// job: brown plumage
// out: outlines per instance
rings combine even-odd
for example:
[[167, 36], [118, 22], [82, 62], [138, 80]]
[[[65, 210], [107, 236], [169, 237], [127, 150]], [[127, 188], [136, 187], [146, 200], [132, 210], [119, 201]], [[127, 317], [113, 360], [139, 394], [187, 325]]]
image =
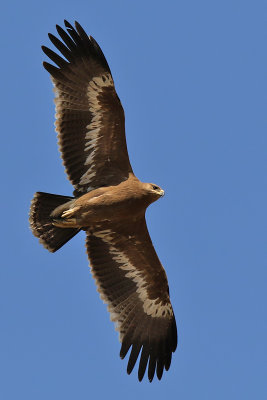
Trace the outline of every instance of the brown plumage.
[[62, 41], [49, 33], [49, 38], [64, 58], [44, 46], [43, 51], [58, 67], [45, 62], [44, 66], [51, 76], [55, 86], [56, 98], [56, 127], [59, 145], [67, 175], [74, 186], [74, 197], [69, 197], [37, 192], [32, 201], [30, 212], [30, 225], [33, 233], [49, 251], [55, 252], [81, 230], [86, 231], [87, 238], [86, 243], [91, 269], [101, 297], [108, 305], [108, 309], [119, 333], [122, 345], [120, 355], [123, 359], [131, 347], [127, 370], [130, 374], [140, 353], [138, 377], [141, 381], [147, 367], [149, 380], [152, 381], [155, 373], [160, 380], [164, 369], [169, 370], [172, 355], [177, 345], [177, 333], [175, 319], [169, 296], [169, 290], [166, 274], [157, 256], [148, 232], [145, 219], [146, 208], [164, 194], [163, 190], [153, 184], [140, 182], [133, 173], [128, 156], [124, 126], [124, 112], [115, 90], [113, 79], [107, 62], [100, 48], [94, 39], [88, 36], [76, 21], [75, 29], [65, 20], [66, 31], [57, 25], [58, 33]]

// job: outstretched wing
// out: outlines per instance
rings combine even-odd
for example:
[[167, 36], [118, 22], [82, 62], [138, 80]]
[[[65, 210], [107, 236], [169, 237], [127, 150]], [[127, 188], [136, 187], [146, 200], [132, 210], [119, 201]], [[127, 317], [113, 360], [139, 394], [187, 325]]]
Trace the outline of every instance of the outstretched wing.
[[115, 185], [127, 179], [132, 170], [128, 155], [125, 135], [124, 112], [122, 106], [115, 90], [113, 79], [107, 62], [99, 46], [93, 38], [88, 36], [80, 25], [75, 21], [76, 30], [65, 20], [66, 31], [57, 25], [57, 31], [62, 41], [50, 33], [49, 38], [65, 59], [46, 47], [42, 47], [44, 53], [58, 66], [58, 68], [44, 61], [44, 66], [51, 75], [55, 87], [56, 119], [56, 130], [58, 134], [59, 146], [68, 177], [75, 188], [75, 195], [81, 195], [92, 189], [104, 186]]
[[144, 217], [139, 220], [123, 225], [112, 223], [99, 228], [93, 232], [87, 231], [87, 249], [92, 272], [102, 299], [108, 304], [108, 309], [119, 333], [122, 344], [120, 354], [121, 358], [125, 357], [130, 347], [132, 347], [126, 371], [130, 374], [141, 351], [138, 373], [138, 377], [141, 382], [148, 363], [148, 379], [152, 381], [156, 370], [158, 379], [161, 379], [164, 368], [168, 370], [170, 366], [172, 354], [177, 346], [177, 333], [175, 319], [169, 296], [168, 284], [166, 274], [158, 258], [150, 238]]

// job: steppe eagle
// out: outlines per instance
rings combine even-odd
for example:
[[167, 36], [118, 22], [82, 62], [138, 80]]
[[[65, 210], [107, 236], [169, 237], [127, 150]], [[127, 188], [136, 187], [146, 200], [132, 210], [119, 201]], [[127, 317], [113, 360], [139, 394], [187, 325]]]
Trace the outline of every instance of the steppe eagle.
[[164, 369], [169, 370], [172, 354], [177, 348], [177, 332], [175, 318], [169, 296], [169, 289], [166, 274], [155, 251], [146, 226], [145, 215], [146, 208], [164, 194], [163, 190], [155, 184], [143, 183], [136, 178], [132, 170], [128, 155], [125, 135], [124, 112], [114, 86], [112, 75], [104, 54], [95, 40], [87, 35], [79, 23], [75, 22], [75, 28], [65, 20], [65, 30], [57, 25], [57, 31], [61, 40], [49, 33], [49, 38], [62, 56], [43, 45], [42, 49], [55, 65], [44, 62], [44, 66], [51, 76], [55, 88], [56, 120], [59, 147], [68, 177], [74, 187], [74, 197], [70, 197], [37, 192], [32, 200], [30, 212], [30, 225], [33, 233], [49, 251], [55, 252], [82, 229], [86, 232], [86, 244], [92, 273], [101, 297], [108, 306], [109, 311], [119, 333], [121, 344], [120, 355], [123, 359], [131, 347], [127, 370], [130, 374], [140, 353], [138, 377], [141, 382], [147, 367], [149, 381], [152, 381], [156, 370], [157, 378], [161, 379]]

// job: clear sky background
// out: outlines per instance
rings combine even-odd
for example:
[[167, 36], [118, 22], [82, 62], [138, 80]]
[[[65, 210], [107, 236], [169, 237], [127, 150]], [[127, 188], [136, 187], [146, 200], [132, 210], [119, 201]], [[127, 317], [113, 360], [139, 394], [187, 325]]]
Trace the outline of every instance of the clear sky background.
[[[1, 7], [1, 173], [2, 177], [0, 299], [0, 398], [4, 400], [141, 399], [221, 400], [242, 399], [266, 400], [266, 341], [267, 333], [266, 310], [266, 134], [266, 42], [266, 3], [262, 1], [231, 0], [141, 1], [104, 0], [100, 1], [26, 1], [9, 1]], [[148, 226], [155, 246], [168, 275], [171, 297], [177, 320], [179, 343], [170, 371], [160, 381], [138, 383], [136, 368], [130, 377], [126, 373], [126, 360], [120, 361], [118, 336], [90, 276], [82, 232], [56, 254], [48, 253], [32, 235], [28, 226], [28, 210], [32, 196], [36, 190], [68, 195], [73, 191], [65, 175], [56, 144], [52, 84], [42, 65], [44, 58], [40, 46], [49, 44], [47, 32], [56, 33], [55, 24], [63, 24], [64, 18], [79, 21], [88, 33], [93, 35], [101, 46], [109, 62], [119, 96], [125, 109], [128, 147], [133, 168], [140, 180], [158, 183], [166, 192], [165, 197], [150, 207], [147, 214]]]

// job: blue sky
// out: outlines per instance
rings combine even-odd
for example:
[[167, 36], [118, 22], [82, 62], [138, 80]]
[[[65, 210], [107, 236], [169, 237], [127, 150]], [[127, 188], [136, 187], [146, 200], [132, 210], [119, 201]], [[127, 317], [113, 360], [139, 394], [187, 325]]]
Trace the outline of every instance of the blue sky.
[[[2, 4], [1, 41], [2, 181], [2, 246], [0, 277], [0, 374], [1, 378], [0, 397], [6, 400], [20, 399], [35, 400], [106, 398], [126, 399], [147, 398], [160, 399], [169, 397], [182, 400], [266, 399], [266, 340], [267, 332], [266, 309], [266, 147], [266, 4], [262, 1], [139, 1], [27, 1]], [[39, 46], [49, 44], [47, 32], [55, 33], [55, 25], [63, 23], [64, 18], [78, 21], [100, 44], [109, 62], [119, 96], [125, 109], [128, 148], [135, 173], [141, 180], [156, 183], [165, 188], [166, 196], [148, 209], [147, 218], [152, 239], [168, 276], [172, 301], [178, 325], [179, 343], [170, 371], [160, 381], [138, 383], [135, 370], [130, 377], [126, 373], [126, 361], [120, 361], [118, 338], [105, 307], [99, 297], [88, 267], [82, 233], [57, 253], [51, 254], [41, 247], [28, 228], [28, 211], [31, 198], [36, 190], [69, 195], [73, 190], [65, 176], [56, 143], [52, 86], [47, 73], [42, 67], [43, 55]]]

